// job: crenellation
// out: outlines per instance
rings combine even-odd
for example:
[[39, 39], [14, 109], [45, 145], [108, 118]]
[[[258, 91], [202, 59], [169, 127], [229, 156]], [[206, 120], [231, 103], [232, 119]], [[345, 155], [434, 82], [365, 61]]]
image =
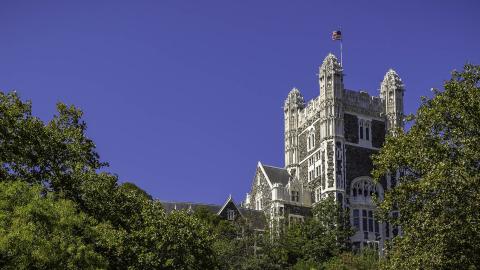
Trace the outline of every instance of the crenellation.
[[378, 118], [382, 118], [384, 113], [382, 101], [380, 97], [371, 96], [366, 92], [362, 91], [358, 92], [351, 90], [345, 90], [344, 101], [343, 105], [346, 112], [356, 113], [374, 117]]

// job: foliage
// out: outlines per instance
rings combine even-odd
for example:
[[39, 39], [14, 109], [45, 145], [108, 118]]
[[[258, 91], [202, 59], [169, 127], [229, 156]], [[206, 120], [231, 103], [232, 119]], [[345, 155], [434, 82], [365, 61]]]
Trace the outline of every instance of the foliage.
[[29, 186], [26, 182], [16, 181], [12, 182], [0, 182], [0, 264], [3, 269], [93, 269], [104, 268], [108, 265], [106, 259], [96, 251], [93, 241], [97, 236], [99, 232], [95, 225], [95, 221], [83, 213], [79, 212], [72, 201], [61, 199], [56, 201], [51, 193], [45, 194], [39, 185]]
[[352, 253], [348, 252], [343, 253], [338, 256], [334, 257], [327, 262], [323, 265], [323, 269], [328, 270], [374, 270], [380, 268], [380, 261], [376, 250], [365, 249], [361, 253], [357, 254]]
[[349, 224], [349, 216], [348, 211], [344, 209], [331, 197], [327, 197], [316, 205], [313, 210], [313, 217], [309, 218], [302, 223], [284, 224], [283, 229], [278, 234], [274, 231], [264, 237], [260, 243], [261, 249], [256, 256], [248, 261], [250, 268], [244, 269], [321, 269], [321, 265], [332, 258], [350, 249], [349, 238], [353, 232]]
[[350, 250], [350, 238], [354, 232], [350, 225], [350, 217], [348, 209], [343, 209], [341, 205], [335, 202], [334, 198], [329, 196], [316, 204], [312, 211], [314, 218], [307, 221], [304, 225], [304, 233], [307, 240], [304, 245], [304, 249], [305, 259], [313, 261], [320, 264], [337, 255], [344, 251]]
[[206, 226], [199, 219], [183, 213], [165, 214], [160, 203], [132, 183], [118, 184], [118, 177], [106, 172], [97, 172], [108, 164], [101, 162], [93, 141], [86, 136], [86, 124], [82, 119], [82, 111], [72, 106], [67, 106], [61, 103], [57, 105], [57, 115], [47, 124], [32, 115], [30, 102], [22, 102], [16, 93], [0, 94], [0, 178], [7, 191], [15, 193], [1, 197], [0, 236], [0, 264], [7, 268], [77, 269], [84, 268], [134, 269], [212, 269], [217, 266], [213, 250], [213, 239]]
[[[387, 138], [386, 144], [374, 159], [375, 168], [374, 175], [378, 180], [385, 175], [400, 171], [398, 184], [392, 191], [387, 193], [381, 207], [380, 213], [394, 223], [400, 225], [403, 235], [394, 239], [392, 247], [388, 252], [387, 269], [463, 269], [480, 266], [480, 203], [480, 119], [480, 66], [466, 65], [462, 72], [453, 72], [451, 80], [445, 82], [443, 91], [435, 90], [433, 98], [425, 98], [415, 116], [409, 117], [414, 121], [409, 131], [405, 133], [399, 130], [396, 135]], [[401, 216], [395, 220], [387, 215], [393, 210], [399, 210]]]

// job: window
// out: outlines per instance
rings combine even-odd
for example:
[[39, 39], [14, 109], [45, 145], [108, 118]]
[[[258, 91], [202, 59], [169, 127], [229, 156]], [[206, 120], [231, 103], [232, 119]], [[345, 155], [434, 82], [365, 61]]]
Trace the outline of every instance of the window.
[[374, 230], [373, 226], [374, 222], [373, 217], [373, 213], [372, 211], [368, 211], [368, 230], [369, 232], [373, 232]]
[[365, 137], [367, 141], [370, 140], [370, 121], [366, 121], [365, 130]]
[[291, 201], [296, 202], [300, 201], [299, 200], [299, 192], [297, 191], [291, 191]]
[[371, 139], [371, 121], [360, 119], [359, 122], [359, 139], [361, 140], [370, 141]]
[[315, 155], [315, 165], [314, 163], [315, 169], [315, 178], [320, 176], [321, 172], [321, 167], [320, 167], [321, 165], [320, 152], [317, 152]]
[[365, 138], [363, 136], [364, 133], [363, 132], [364, 122], [365, 121], [361, 120], [359, 122], [359, 135], [360, 139], [361, 139]]
[[313, 192], [314, 194], [313, 193], [313, 198], [314, 202], [319, 202], [321, 198], [321, 187], [316, 187]]
[[378, 198], [381, 199], [383, 195], [382, 190], [378, 184], [374, 184], [371, 180], [367, 179], [360, 179], [362, 180], [355, 181], [352, 186], [351, 193], [354, 199], [358, 197], [362, 197], [362, 196], [366, 199], [371, 199], [374, 195]]
[[261, 199], [257, 199], [256, 202], [256, 210], [262, 210], [262, 200]]
[[367, 232], [368, 230], [368, 225], [367, 227], [368, 221], [367, 214], [367, 210], [362, 210], [362, 223], [363, 231]]
[[315, 177], [314, 172], [315, 174], [314, 169], [315, 161], [314, 156], [313, 156], [308, 159], [308, 181], [310, 181], [314, 179]]
[[227, 219], [232, 221], [235, 220], [235, 211], [230, 209], [228, 210], [227, 211]]
[[356, 230], [360, 230], [360, 226], [359, 211], [358, 209], [354, 209], [353, 212], [353, 226]]
[[315, 147], [315, 129], [311, 128], [308, 132], [307, 137], [307, 151], [313, 150]]

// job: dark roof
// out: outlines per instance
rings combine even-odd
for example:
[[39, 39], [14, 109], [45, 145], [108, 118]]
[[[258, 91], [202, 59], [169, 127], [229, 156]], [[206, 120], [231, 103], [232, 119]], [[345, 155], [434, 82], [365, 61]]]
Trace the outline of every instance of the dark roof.
[[199, 207], [204, 207], [208, 209], [212, 212], [216, 214], [221, 208], [223, 206], [219, 205], [207, 204], [188, 202], [170, 202], [160, 201], [160, 202], [163, 206], [166, 213], [170, 213], [174, 210], [186, 210], [190, 209], [194, 210]]
[[271, 166], [263, 165], [263, 167], [269, 179], [272, 183], [272, 184], [276, 183], [280, 183], [284, 185], [284, 186], [288, 184], [290, 177], [291, 177], [286, 169]]
[[[184, 202], [170, 202], [160, 201], [164, 208], [166, 213], [169, 213], [175, 210], [187, 210], [187, 212], [190, 208], [193, 212], [194, 210], [200, 207], [204, 207], [210, 210], [213, 214], [217, 214], [219, 212], [223, 205], [205, 204], [200, 203]], [[243, 217], [251, 224], [254, 229], [259, 230], [264, 230], [266, 226], [266, 220], [264, 212], [256, 210], [239, 207], [237, 207]]]

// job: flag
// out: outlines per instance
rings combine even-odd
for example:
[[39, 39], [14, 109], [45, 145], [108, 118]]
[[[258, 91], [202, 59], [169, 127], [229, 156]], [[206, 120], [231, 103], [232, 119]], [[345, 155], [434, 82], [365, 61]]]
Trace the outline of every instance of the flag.
[[342, 40], [342, 38], [341, 31], [337, 30], [338, 31], [333, 31], [332, 34], [332, 40]]

